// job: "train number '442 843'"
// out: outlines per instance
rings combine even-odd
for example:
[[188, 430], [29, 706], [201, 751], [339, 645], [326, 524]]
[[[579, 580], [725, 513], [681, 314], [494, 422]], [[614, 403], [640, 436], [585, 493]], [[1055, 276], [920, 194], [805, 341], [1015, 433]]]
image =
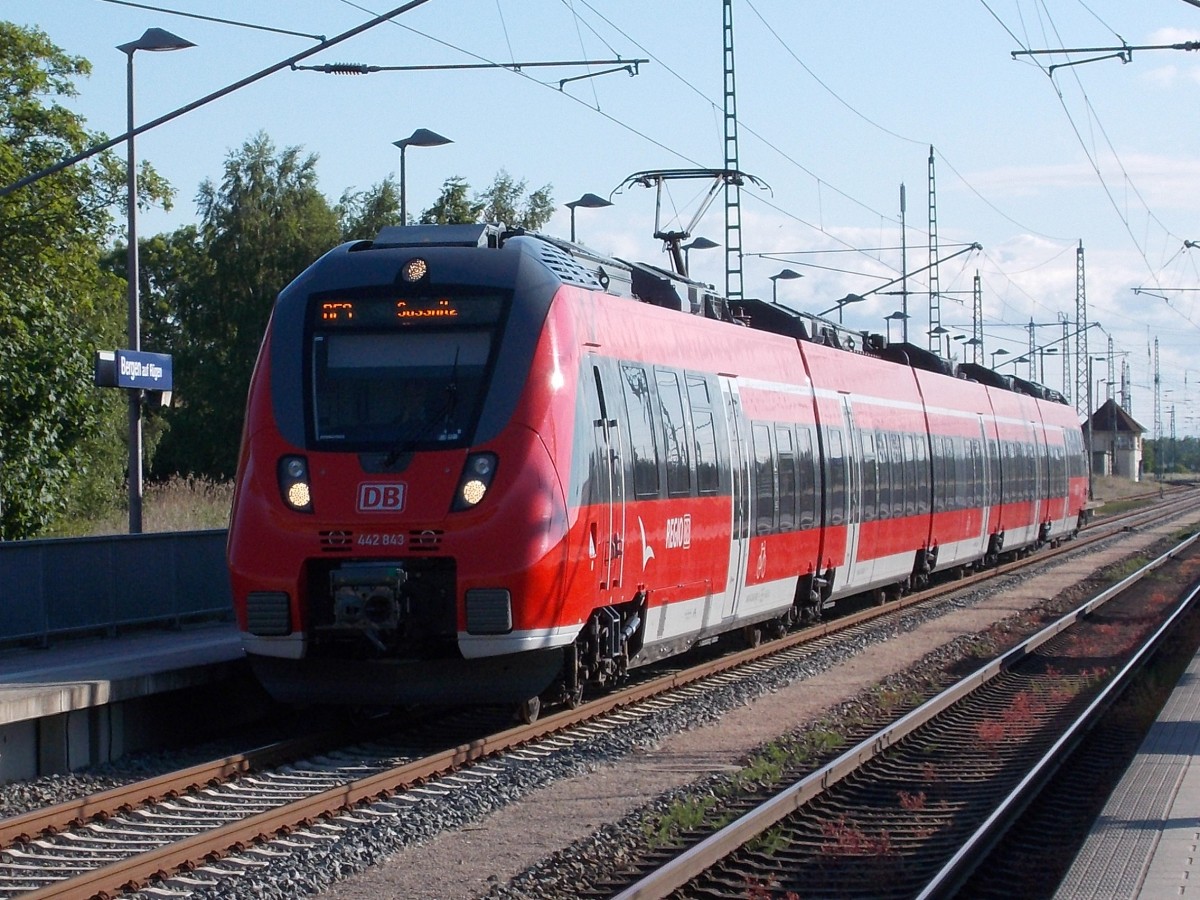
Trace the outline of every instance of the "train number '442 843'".
[[401, 533], [386, 533], [371, 532], [359, 534], [357, 538], [356, 543], [361, 546], [389, 546], [398, 547], [405, 544], [405, 535]]

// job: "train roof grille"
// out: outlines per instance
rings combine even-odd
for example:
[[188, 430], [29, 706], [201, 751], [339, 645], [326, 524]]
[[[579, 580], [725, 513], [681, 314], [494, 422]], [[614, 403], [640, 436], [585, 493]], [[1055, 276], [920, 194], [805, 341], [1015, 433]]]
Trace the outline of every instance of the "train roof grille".
[[502, 225], [488, 224], [389, 226], [382, 228], [370, 246], [376, 248], [431, 247], [499, 247]]
[[589, 270], [571, 253], [555, 243], [540, 237], [529, 242], [543, 264], [555, 274], [562, 282], [592, 290], [604, 290], [608, 281], [602, 282], [600, 276], [601, 269]]

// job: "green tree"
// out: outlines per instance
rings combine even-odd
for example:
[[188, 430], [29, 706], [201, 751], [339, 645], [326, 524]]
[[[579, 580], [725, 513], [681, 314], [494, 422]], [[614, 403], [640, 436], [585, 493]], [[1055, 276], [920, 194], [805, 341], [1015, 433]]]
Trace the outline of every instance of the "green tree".
[[399, 189], [396, 181], [389, 176], [384, 181], [358, 193], [351, 190], [344, 192], [335, 210], [338, 217], [343, 241], [373, 239], [384, 226], [400, 225], [400, 206]]
[[453, 176], [444, 182], [442, 192], [433, 205], [422, 213], [419, 220], [421, 224], [468, 224], [480, 222], [499, 222], [515, 228], [537, 230], [549, 220], [555, 210], [549, 184], [526, 196], [527, 182], [523, 180], [517, 182], [502, 168], [488, 188], [477, 194], [472, 200], [468, 200], [469, 184], [460, 176]]
[[[101, 263], [117, 232], [111, 210], [121, 204], [125, 180], [122, 164], [107, 153], [23, 187], [0, 200], [0, 410], [0, 536], [11, 539], [38, 534], [56, 516], [83, 513], [119, 497], [123, 471], [123, 395], [93, 387], [91, 375], [93, 351], [123, 344], [125, 283]], [[88, 61], [65, 54], [41, 31], [0, 21], [0, 183], [9, 184], [98, 143], [104, 136], [87, 133], [82, 119], [58, 101], [76, 95], [74, 80], [90, 73]], [[170, 200], [165, 184], [147, 167], [144, 199]]]
[[197, 199], [200, 215], [199, 248], [208, 263], [190, 271], [196, 282], [177, 284], [173, 302], [178, 328], [175, 369], [179, 406], [168, 411], [168, 429], [156, 455], [155, 473], [173, 472], [224, 479], [234, 475], [249, 377], [277, 293], [319, 256], [340, 242], [341, 231], [336, 213], [317, 188], [316, 157], [293, 147], [277, 152], [267, 135], [260, 133], [228, 157], [220, 187], [208, 179], [201, 185]]
[[468, 199], [469, 184], [460, 176], [453, 176], [444, 181], [442, 192], [432, 206], [420, 215], [420, 224], [469, 224], [477, 222], [484, 206], [482, 202], [473, 202]]
[[477, 196], [476, 200], [483, 203], [482, 216], [484, 221], [504, 223], [512, 227], [536, 231], [550, 219], [555, 209], [551, 193], [552, 187], [548, 184], [526, 196], [527, 180], [516, 181], [502, 168], [497, 174], [491, 186]]
[[[185, 340], [178, 311], [186, 307], [197, 286], [211, 273], [212, 265], [201, 243], [197, 227], [189, 224], [173, 232], [139, 239], [139, 265], [141, 332], [141, 345], [144, 350], [178, 356]], [[146, 405], [143, 409], [143, 444], [147, 473], [162, 474], [155, 458], [161, 438], [167, 427], [165, 411]], [[119, 245], [108, 257], [105, 263], [114, 274], [124, 278], [127, 271], [127, 245]]]

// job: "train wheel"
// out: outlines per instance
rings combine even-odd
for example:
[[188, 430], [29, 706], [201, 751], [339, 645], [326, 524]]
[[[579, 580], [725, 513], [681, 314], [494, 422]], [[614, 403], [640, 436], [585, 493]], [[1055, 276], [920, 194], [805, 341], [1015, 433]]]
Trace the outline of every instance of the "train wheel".
[[576, 709], [583, 704], [584, 684], [579, 684], [574, 690], [569, 692], [566, 699], [567, 706], [572, 709]]
[[743, 637], [747, 645], [751, 648], [758, 647], [762, 641], [762, 631], [757, 625], [746, 626], [743, 630]]
[[522, 702], [518, 707], [517, 714], [521, 722], [525, 724], [531, 724], [537, 720], [540, 714], [541, 708], [541, 702], [539, 697], [535, 696]]

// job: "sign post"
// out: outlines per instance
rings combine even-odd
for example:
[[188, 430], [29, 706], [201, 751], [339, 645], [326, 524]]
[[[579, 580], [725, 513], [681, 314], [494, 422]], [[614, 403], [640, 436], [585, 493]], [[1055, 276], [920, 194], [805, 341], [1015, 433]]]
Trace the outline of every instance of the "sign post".
[[[171, 355], [134, 350], [119, 349], [114, 351], [96, 351], [94, 359], [94, 382], [97, 386], [121, 388], [130, 391], [131, 409], [136, 408], [138, 418], [131, 429], [132, 436], [135, 426], [140, 435], [141, 392], [146, 391], [159, 398], [161, 405], [169, 405], [173, 386], [173, 368]], [[131, 449], [129, 480], [130, 533], [141, 532], [141, 503], [142, 497], [141, 456], [139, 447], [135, 450]]]

